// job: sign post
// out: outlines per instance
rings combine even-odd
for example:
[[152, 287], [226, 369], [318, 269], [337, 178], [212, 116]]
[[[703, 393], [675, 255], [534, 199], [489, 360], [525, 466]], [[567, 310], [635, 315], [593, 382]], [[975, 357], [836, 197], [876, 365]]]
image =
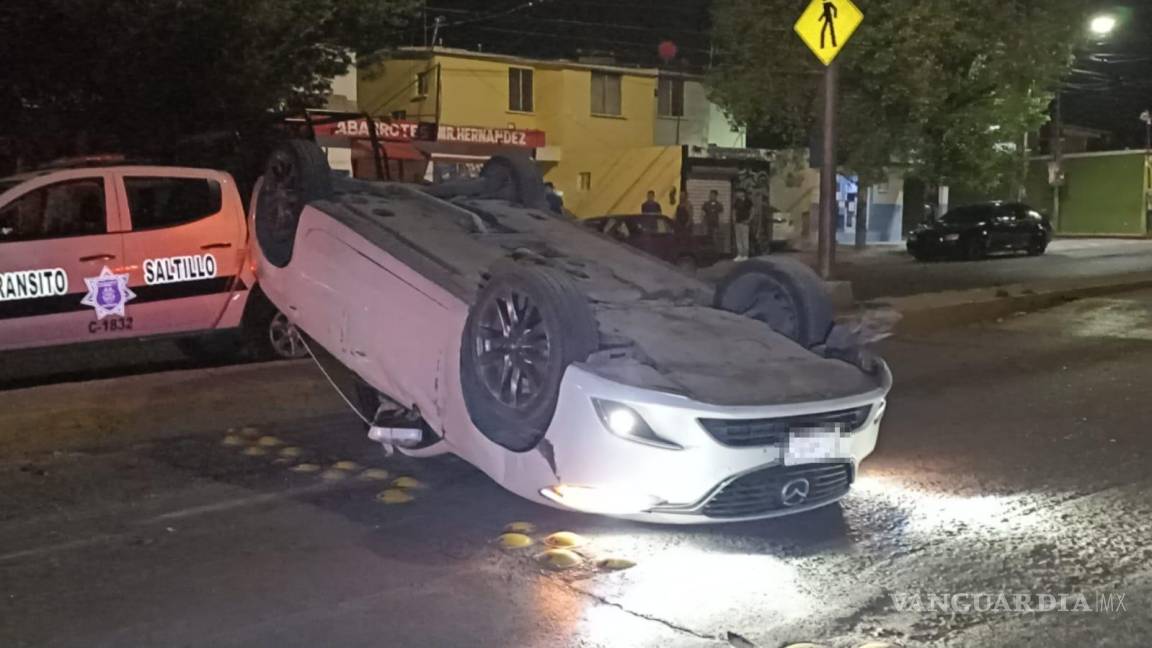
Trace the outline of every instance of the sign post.
[[836, 117], [838, 94], [838, 67], [835, 63], [835, 58], [863, 20], [863, 15], [851, 0], [812, 0], [793, 27], [808, 47], [825, 66], [823, 114], [823, 141], [818, 230], [818, 273], [826, 280], [831, 278], [835, 251], [835, 217], [837, 208]]

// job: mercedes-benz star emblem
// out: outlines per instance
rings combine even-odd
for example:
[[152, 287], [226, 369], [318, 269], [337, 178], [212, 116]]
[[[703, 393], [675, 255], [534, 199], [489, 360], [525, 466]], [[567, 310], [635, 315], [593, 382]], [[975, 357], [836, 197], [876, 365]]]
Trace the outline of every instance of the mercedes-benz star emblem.
[[789, 481], [782, 486], [781, 491], [781, 501], [785, 507], [792, 507], [797, 506], [803, 503], [807, 500], [810, 489], [810, 484], [808, 480], [804, 478], [798, 478]]

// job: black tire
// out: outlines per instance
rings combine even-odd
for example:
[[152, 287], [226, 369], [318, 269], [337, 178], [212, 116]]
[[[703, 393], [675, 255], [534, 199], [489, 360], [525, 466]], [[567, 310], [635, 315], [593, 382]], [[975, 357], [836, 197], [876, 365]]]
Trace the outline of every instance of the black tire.
[[498, 265], [478, 295], [466, 321], [461, 348], [460, 371], [463, 396], [472, 421], [483, 434], [506, 449], [519, 452], [533, 448], [543, 436], [555, 411], [561, 379], [569, 364], [584, 360], [599, 347], [597, 322], [586, 298], [567, 275], [548, 268], [505, 262]]
[[276, 267], [284, 267], [291, 261], [298, 223], [302, 210], [308, 203], [329, 197], [332, 192], [331, 172], [324, 153], [316, 144], [302, 140], [290, 140], [281, 144], [272, 152], [267, 163], [254, 217], [257, 242], [266, 260]]
[[965, 240], [962, 251], [963, 258], [971, 261], [983, 259], [987, 254], [987, 245], [983, 240], [978, 237], [972, 237]]
[[257, 286], [249, 297], [242, 323], [245, 344], [253, 358], [259, 360], [300, 359], [308, 356], [308, 350], [300, 333], [284, 314], [277, 309]]
[[1032, 242], [1027, 249], [1027, 254], [1030, 256], [1040, 256], [1045, 253], [1048, 243], [1043, 238]]
[[714, 307], [744, 315], [768, 324], [772, 329], [809, 349], [824, 342], [833, 325], [834, 307], [821, 279], [806, 265], [792, 259], [758, 259], [739, 264], [720, 282], [715, 293]]
[[196, 361], [208, 364], [219, 364], [237, 361], [243, 359], [245, 343], [242, 337], [233, 333], [210, 334], [203, 337], [191, 338], [181, 338], [174, 340], [175, 345], [183, 354]]

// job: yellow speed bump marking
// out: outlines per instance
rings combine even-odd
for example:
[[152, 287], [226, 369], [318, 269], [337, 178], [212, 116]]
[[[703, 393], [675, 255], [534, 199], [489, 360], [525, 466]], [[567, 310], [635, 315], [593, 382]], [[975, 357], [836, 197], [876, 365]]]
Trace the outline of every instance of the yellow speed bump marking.
[[268, 454], [266, 449], [262, 447], [256, 446], [251, 446], [246, 448], [245, 448], [242, 454], [249, 456], [255, 457], [260, 456], [264, 456]]
[[583, 537], [575, 533], [567, 531], [560, 531], [547, 536], [544, 541], [548, 546], [556, 548], [569, 548], [583, 545], [586, 541]]
[[275, 465], [290, 465], [295, 460], [291, 458], [282, 457], [278, 457], [271, 462]]
[[385, 504], [401, 504], [410, 502], [414, 499], [412, 495], [405, 490], [393, 488], [394, 489], [387, 489], [377, 494], [376, 500]]
[[330, 468], [324, 471], [319, 475], [322, 479], [335, 481], [345, 479], [349, 476], [347, 472], [336, 468]]
[[362, 479], [380, 481], [388, 479], [390, 474], [387, 470], [376, 468], [369, 468], [360, 473], [359, 477]]
[[273, 447], [283, 445], [282, 441], [276, 437], [267, 435], [260, 437], [257, 441], [257, 445], [264, 447]]
[[351, 472], [359, 471], [362, 467], [358, 462], [344, 460], [342, 461], [338, 461], [332, 465], [333, 469]]
[[278, 454], [280, 457], [291, 458], [299, 457], [303, 455], [303, 451], [300, 447], [289, 446], [279, 449]]
[[505, 526], [504, 531], [508, 533], [529, 534], [534, 533], [536, 529], [536, 525], [530, 522], [517, 521], [509, 523]]
[[602, 559], [597, 562], [597, 565], [602, 569], [614, 571], [628, 569], [635, 566], [635, 562], [627, 559], [610, 557]]
[[228, 434], [223, 439], [221, 443], [225, 446], [237, 447], [238, 446], [246, 445], [247, 441], [243, 437], [233, 434]]
[[260, 429], [252, 426], [246, 426], [240, 429], [240, 434], [245, 437], [254, 438], [260, 435]]
[[502, 548], [507, 549], [518, 549], [527, 547], [532, 545], [533, 541], [529, 536], [519, 533], [504, 533], [499, 537], [499, 541]]
[[579, 565], [582, 561], [581, 557], [573, 551], [566, 549], [550, 549], [535, 556], [536, 560], [543, 565], [555, 570], [562, 570], [571, 568]]
[[294, 472], [307, 474], [319, 472], [321, 470], [321, 466], [310, 463], [303, 463], [293, 466], [290, 470]]
[[404, 489], [419, 489], [424, 487], [423, 483], [411, 477], [405, 476], [401, 476], [393, 480], [392, 485], [397, 488]]

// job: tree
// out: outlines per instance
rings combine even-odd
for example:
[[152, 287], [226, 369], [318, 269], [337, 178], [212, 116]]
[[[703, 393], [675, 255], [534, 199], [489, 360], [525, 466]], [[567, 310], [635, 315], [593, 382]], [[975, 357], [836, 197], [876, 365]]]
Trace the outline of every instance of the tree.
[[263, 120], [268, 112], [318, 105], [329, 88], [330, 80], [347, 69], [353, 53], [374, 52], [398, 41], [416, 0], [11, 0], [0, 4], [0, 71], [0, 141], [6, 138], [26, 160], [112, 147], [123, 149], [150, 148], [210, 129], [228, 130]]
[[[1070, 66], [1073, 46], [1085, 12], [1083, 0], [856, 0], [866, 19], [841, 53], [840, 159], [867, 182], [894, 166], [904, 167], [934, 183], [990, 187], [1021, 174], [1019, 142], [1045, 122], [1053, 91]], [[800, 0], [718, 0], [714, 8], [714, 34], [719, 56], [711, 78], [714, 98], [740, 122], [803, 146], [819, 122], [822, 67], [791, 30], [805, 3]]]

